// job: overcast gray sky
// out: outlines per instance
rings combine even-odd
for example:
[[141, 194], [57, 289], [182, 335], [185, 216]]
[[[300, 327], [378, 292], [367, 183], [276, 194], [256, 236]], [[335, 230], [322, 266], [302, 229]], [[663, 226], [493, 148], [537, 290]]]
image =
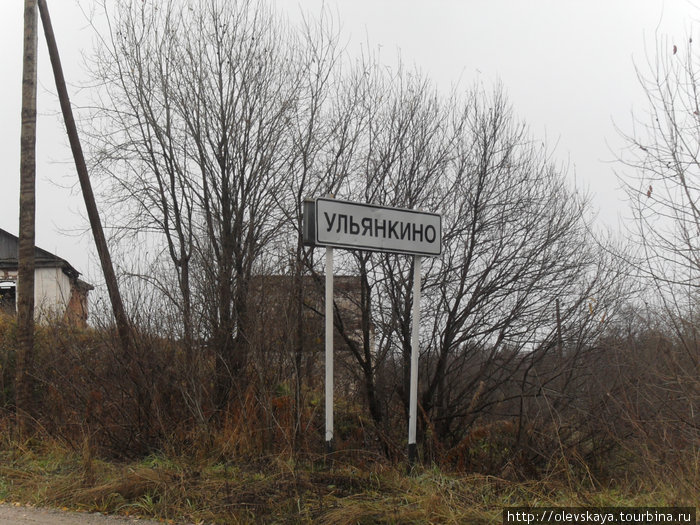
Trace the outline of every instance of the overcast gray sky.
[[[298, 20], [300, 9], [316, 14], [323, 3], [336, 15], [350, 54], [369, 42], [389, 64], [394, 62], [399, 51], [404, 62], [424, 70], [444, 92], [458, 82], [466, 89], [479, 79], [487, 87], [501, 81], [516, 114], [530, 125], [533, 135], [556, 147], [555, 157], [566, 165], [579, 186], [592, 192], [601, 223], [616, 227], [618, 215], [626, 212], [614, 173], [614, 152], [623, 146], [612, 122], [626, 130], [631, 129], [631, 111], [645, 114], [645, 99], [635, 74], [634, 63], [645, 66], [645, 45], [653, 52], [657, 35], [668, 37], [669, 54], [674, 43], [683, 48], [699, 10], [686, 0], [327, 0], [274, 1], [278, 8]], [[40, 38], [37, 163], [37, 244], [64, 257], [89, 278], [98, 275], [89, 238], [65, 235], [86, 229], [82, 200], [76, 191], [76, 177], [60, 115], [43, 33]], [[2, 198], [0, 205], [0, 227], [16, 234], [18, 229], [19, 153], [23, 8], [23, 0], [0, 1], [0, 38], [2, 45], [0, 116], [1, 120]], [[75, 0], [48, 0], [72, 99], [78, 104], [88, 99], [76, 87], [84, 77], [80, 53], [90, 53], [94, 36]], [[92, 0], [79, 0], [88, 9]]]

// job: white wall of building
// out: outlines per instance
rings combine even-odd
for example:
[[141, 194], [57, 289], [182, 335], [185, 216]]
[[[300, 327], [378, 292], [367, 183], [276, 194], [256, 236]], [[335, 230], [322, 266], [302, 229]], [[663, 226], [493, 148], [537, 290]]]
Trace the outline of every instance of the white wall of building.
[[[47, 319], [58, 316], [62, 318], [70, 299], [71, 290], [69, 277], [59, 268], [37, 268], [35, 271], [35, 289], [34, 293], [35, 307], [35, 320]], [[17, 285], [21, 288], [21, 282]]]
[[59, 268], [36, 268], [35, 273], [35, 318], [40, 319], [44, 317], [48, 317], [63, 316], [70, 299], [71, 291], [70, 281], [67, 275]]
[[[63, 318], [70, 302], [72, 292], [70, 278], [59, 268], [35, 268], [34, 299], [35, 303], [34, 312], [35, 321], [44, 322]], [[15, 283], [17, 288], [21, 288], [21, 284], [18, 280], [18, 270], [10, 270], [0, 274], [0, 278], [4, 277], [7, 282]]]

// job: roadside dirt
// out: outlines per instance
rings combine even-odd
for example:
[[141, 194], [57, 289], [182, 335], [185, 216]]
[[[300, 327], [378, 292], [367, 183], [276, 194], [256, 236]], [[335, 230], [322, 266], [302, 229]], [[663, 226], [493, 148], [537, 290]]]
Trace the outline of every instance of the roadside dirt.
[[128, 525], [132, 524], [145, 525], [163, 525], [160, 522], [134, 518], [107, 516], [97, 513], [82, 513], [43, 508], [20, 506], [16, 506], [9, 504], [1, 504], [0, 509], [0, 525]]

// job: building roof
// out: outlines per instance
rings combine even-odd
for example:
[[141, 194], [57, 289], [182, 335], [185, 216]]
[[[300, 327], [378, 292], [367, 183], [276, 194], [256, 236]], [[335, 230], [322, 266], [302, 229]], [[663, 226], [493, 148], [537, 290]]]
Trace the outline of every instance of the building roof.
[[[35, 268], [60, 268], [66, 275], [92, 290], [92, 286], [78, 279], [81, 274], [66, 260], [39, 247], [35, 247]], [[18, 246], [19, 242], [18, 237], [0, 228], [0, 270], [18, 269]]]

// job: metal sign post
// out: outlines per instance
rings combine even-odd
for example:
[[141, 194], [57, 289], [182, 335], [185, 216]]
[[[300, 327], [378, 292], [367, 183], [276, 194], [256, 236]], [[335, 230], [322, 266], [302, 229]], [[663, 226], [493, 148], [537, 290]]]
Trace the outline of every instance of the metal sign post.
[[334, 370], [333, 337], [333, 247], [326, 247], [326, 266], [325, 289], [325, 417], [326, 421], [325, 432], [325, 440], [326, 452], [329, 453], [333, 451], [333, 437], [334, 417], [333, 410], [334, 378], [333, 374]]
[[303, 241], [305, 245], [326, 247], [325, 331], [326, 367], [325, 400], [325, 442], [327, 452], [333, 451], [333, 248], [353, 249], [414, 255], [413, 293], [410, 384], [409, 405], [408, 454], [411, 464], [417, 459], [416, 427], [417, 423], [418, 372], [422, 256], [439, 256], [441, 252], [441, 218], [439, 214], [337, 200], [332, 198], [318, 198], [304, 200]]
[[409, 463], [414, 463], [417, 457], [416, 433], [417, 423], [417, 407], [418, 373], [419, 341], [420, 315], [421, 285], [421, 273], [422, 259], [420, 255], [415, 255], [414, 260], [413, 291], [412, 320], [411, 355], [410, 384], [409, 407], [408, 450]]

